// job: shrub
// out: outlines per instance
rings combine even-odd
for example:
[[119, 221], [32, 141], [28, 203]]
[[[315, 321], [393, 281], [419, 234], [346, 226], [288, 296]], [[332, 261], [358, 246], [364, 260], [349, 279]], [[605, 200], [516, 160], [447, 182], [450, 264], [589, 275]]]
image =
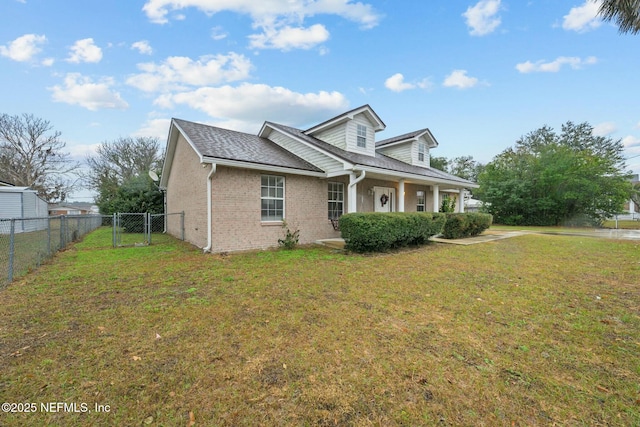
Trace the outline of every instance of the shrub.
[[441, 232], [445, 219], [445, 214], [424, 212], [414, 213], [353, 213], [342, 215], [339, 222], [342, 237], [345, 241], [346, 249], [358, 252], [367, 252], [384, 251], [409, 245], [417, 245], [426, 243], [430, 237]]
[[298, 244], [299, 240], [299, 236], [300, 230], [298, 229], [291, 231], [286, 221], [283, 220], [282, 227], [285, 231], [284, 239], [278, 239], [279, 246], [285, 249], [290, 250], [294, 249]]
[[442, 233], [443, 237], [447, 239], [453, 239], [469, 237], [478, 235], [490, 227], [492, 221], [492, 217], [490, 214], [478, 213], [446, 213], [446, 221]]

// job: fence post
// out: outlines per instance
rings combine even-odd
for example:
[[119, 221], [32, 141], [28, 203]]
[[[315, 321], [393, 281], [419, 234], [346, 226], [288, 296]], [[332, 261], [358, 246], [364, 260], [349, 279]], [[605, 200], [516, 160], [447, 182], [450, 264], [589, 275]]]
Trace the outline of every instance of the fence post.
[[116, 213], [113, 213], [112, 220], [112, 245], [114, 248], [117, 247], [116, 240]]
[[52, 255], [51, 244], [51, 218], [49, 217], [47, 217], [47, 255], [48, 257]]
[[66, 225], [65, 216], [63, 215], [61, 216], [60, 217], [60, 245], [59, 249], [65, 248], [66, 244], [66, 233], [65, 229]]
[[15, 242], [15, 220], [13, 217], [10, 221], [10, 231], [9, 254], [8, 277], [8, 283], [12, 282], [13, 278], [13, 266], [14, 262]]
[[151, 241], [152, 235], [151, 237], [152, 231], [152, 218], [150, 213], [148, 211], [145, 216], [146, 217], [147, 229], [146, 228], [147, 234], [147, 244], [150, 245], [151, 245]]
[[181, 240], [184, 241], [185, 239], [185, 224], [184, 220], [185, 216], [185, 212], [183, 210], [181, 213]]

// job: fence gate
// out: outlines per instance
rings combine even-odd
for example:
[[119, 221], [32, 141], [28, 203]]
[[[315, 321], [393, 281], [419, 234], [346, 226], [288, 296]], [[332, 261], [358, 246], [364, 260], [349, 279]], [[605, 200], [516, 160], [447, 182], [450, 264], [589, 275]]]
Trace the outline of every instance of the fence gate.
[[146, 213], [115, 213], [113, 216], [113, 247], [130, 246], [144, 246], [150, 243], [151, 226], [150, 214]]

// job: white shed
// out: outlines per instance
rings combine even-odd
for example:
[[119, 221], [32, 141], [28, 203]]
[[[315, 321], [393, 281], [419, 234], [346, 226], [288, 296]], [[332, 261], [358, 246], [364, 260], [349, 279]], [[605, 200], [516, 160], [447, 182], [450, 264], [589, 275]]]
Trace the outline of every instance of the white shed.
[[48, 204], [38, 196], [36, 191], [26, 187], [0, 186], [0, 219], [21, 219], [44, 218], [39, 220], [21, 221], [16, 221], [15, 226], [15, 232], [27, 232], [41, 230], [47, 228]]

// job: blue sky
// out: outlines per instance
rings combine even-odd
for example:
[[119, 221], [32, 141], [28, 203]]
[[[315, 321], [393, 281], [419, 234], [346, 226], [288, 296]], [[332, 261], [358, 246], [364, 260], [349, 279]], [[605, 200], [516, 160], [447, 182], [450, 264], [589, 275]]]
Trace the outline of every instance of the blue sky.
[[[431, 154], [451, 158], [468, 154], [484, 164], [526, 134], [546, 124], [558, 130], [565, 121], [590, 122], [597, 134], [623, 140], [628, 157], [640, 154], [640, 88], [638, 84], [640, 36], [620, 35], [615, 27], [596, 18], [597, 0], [432, 0], [426, 1], [372, 0], [152, 0], [142, 1], [64, 0], [0, 0], [3, 24], [0, 28], [0, 112], [12, 115], [28, 113], [50, 121], [74, 156], [80, 160], [102, 142], [128, 136], [153, 136], [165, 141], [171, 116], [254, 133], [265, 120], [306, 128], [355, 107], [369, 103], [388, 127], [377, 138], [384, 139], [428, 126], [440, 144]], [[640, 156], [627, 161], [630, 169], [640, 173]], [[81, 200], [89, 195], [80, 191], [71, 197]]]

